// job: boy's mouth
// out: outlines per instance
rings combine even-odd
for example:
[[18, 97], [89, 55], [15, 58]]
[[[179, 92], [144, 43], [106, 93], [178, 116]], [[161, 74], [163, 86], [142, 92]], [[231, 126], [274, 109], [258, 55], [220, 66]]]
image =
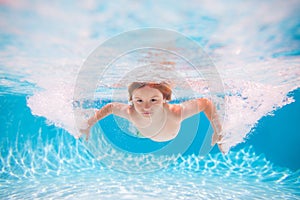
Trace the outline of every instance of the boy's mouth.
[[149, 112], [143, 112], [143, 115], [151, 115], [153, 113]]

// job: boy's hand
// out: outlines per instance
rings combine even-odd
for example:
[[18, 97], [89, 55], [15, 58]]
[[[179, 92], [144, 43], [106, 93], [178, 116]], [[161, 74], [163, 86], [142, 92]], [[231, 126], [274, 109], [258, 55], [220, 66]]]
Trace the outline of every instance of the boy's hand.
[[222, 137], [221, 135], [218, 135], [215, 131], [212, 136], [212, 140], [211, 145], [214, 146], [217, 142], [221, 141]]
[[80, 129], [80, 131], [81, 133], [86, 135], [86, 140], [87, 142], [90, 136], [90, 127], [89, 127], [85, 129]]
[[97, 121], [97, 120], [96, 116], [91, 117], [88, 121], [87, 124], [88, 127], [83, 129], [80, 129], [80, 131], [81, 133], [86, 135], [86, 141], [88, 141], [90, 136], [90, 129]]
[[217, 143], [219, 150], [224, 154], [225, 154], [224, 149], [223, 151], [221, 140], [222, 142], [222, 135], [219, 135], [215, 132], [214, 131], [212, 138], [212, 140], [211, 145], [213, 146]]

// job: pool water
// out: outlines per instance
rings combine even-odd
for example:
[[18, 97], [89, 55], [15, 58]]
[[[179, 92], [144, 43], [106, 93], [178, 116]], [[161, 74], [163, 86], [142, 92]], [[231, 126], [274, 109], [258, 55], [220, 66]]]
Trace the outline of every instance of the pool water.
[[[17, 3], [2, 1], [0, 7], [0, 119], [0, 199], [225, 199], [300, 199], [300, 145], [299, 123], [300, 117], [300, 37], [299, 12], [300, 4], [296, 1], [282, 2], [278, 0], [267, 2], [254, 1], [246, 3], [235, 1], [226, 2], [212, 1], [191, 1], [187, 4], [168, 2], [137, 2], [133, 5], [126, 1], [122, 1], [117, 5], [113, 3], [91, 1], [81, 2], [42, 2], [21, 1]], [[77, 103], [73, 93], [75, 83], [82, 66], [93, 50], [110, 38], [122, 32], [144, 27], [156, 27], [179, 32], [196, 42], [210, 57], [221, 78], [224, 89], [222, 94], [216, 96], [225, 101], [226, 109], [224, 113], [227, 154], [222, 154], [216, 146], [212, 147], [207, 142], [209, 123], [202, 113], [184, 122], [179, 137], [186, 145], [177, 154], [166, 154], [159, 150], [169, 147], [173, 142], [157, 143], [129, 134], [129, 125], [117, 118], [110, 116], [93, 128], [91, 140], [78, 139], [74, 127], [73, 113]], [[111, 90], [121, 94], [126, 93], [126, 88], [119, 86], [120, 76], [124, 82], [132, 80], [123, 76], [123, 70], [142, 64], [149, 64], [145, 60], [139, 61], [140, 56], [150, 56], [142, 51], [135, 51], [122, 56], [113, 62], [105, 75], [105, 84], [96, 78], [89, 81], [99, 81], [97, 90], [93, 99], [87, 99], [84, 106], [100, 108], [111, 100]], [[185, 62], [172, 56], [180, 66], [172, 70], [179, 74], [188, 73], [187, 83], [206, 96], [207, 89], [197, 85], [199, 79]], [[183, 94], [182, 98], [175, 99], [173, 103], [191, 98], [184, 93], [176, 92], [175, 98]], [[271, 9], [277, 14], [268, 14]], [[197, 121], [197, 130], [192, 129]], [[200, 81], [206, 79], [200, 76]], [[158, 53], [154, 51], [150, 55]]]
[[[148, 171], [142, 171], [138, 168], [128, 172], [116, 171], [113, 166], [105, 166], [91, 154], [82, 141], [76, 139], [64, 130], [48, 124], [44, 118], [32, 116], [30, 110], [26, 105], [26, 97], [21, 95], [6, 95], [1, 97], [1, 119], [4, 123], [1, 127], [1, 146], [6, 148], [1, 148], [1, 178], [0, 183], [2, 199], [12, 198], [17, 199], [47, 198], [76, 199], [137, 199], [141, 198], [150, 199], [205, 199], [209, 198], [222, 199], [273, 199], [299, 199], [299, 192], [300, 181], [298, 154], [293, 157], [294, 161], [291, 166], [291, 161], [284, 163], [278, 159], [284, 160], [279, 154], [276, 160], [267, 158], [265, 153], [258, 153], [262, 148], [259, 143], [262, 137], [255, 142], [250, 137], [249, 142], [235, 148], [226, 155], [223, 155], [216, 149], [204, 157], [193, 154], [192, 148], [185, 155], [181, 156], [159, 169]], [[296, 143], [293, 147], [289, 146], [282, 148], [286, 157], [299, 152], [299, 147]], [[284, 139], [266, 145], [272, 146], [281, 144]], [[264, 134], [262, 132], [252, 134]], [[300, 137], [295, 135], [294, 139]], [[299, 108], [299, 104], [294, 107]]]

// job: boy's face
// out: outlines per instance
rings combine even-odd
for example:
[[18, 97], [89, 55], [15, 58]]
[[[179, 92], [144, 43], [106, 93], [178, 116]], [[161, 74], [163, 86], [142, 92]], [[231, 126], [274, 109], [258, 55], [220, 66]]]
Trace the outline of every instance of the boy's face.
[[145, 87], [139, 88], [134, 90], [132, 94], [132, 99], [135, 110], [142, 116], [145, 117], [151, 117], [151, 116], [159, 111], [162, 111], [164, 102], [163, 95], [158, 89], [152, 88], [148, 86], [143, 86]]

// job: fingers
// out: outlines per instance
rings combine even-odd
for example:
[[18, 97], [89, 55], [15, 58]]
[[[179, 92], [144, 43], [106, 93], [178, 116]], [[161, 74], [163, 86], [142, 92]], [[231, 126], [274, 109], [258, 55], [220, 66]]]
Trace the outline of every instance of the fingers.
[[212, 138], [212, 140], [211, 145], [214, 146], [219, 140], [219, 139], [218, 135], [214, 132]]
[[222, 147], [222, 144], [219, 143], [217, 144], [219, 149], [222, 153], [223, 154], [225, 154], [225, 152]]
[[88, 129], [80, 129], [81, 134], [82, 133], [80, 137], [84, 134], [85, 136], [86, 134], [86, 141], [88, 141], [90, 136], [90, 130]]
[[220, 151], [224, 154], [225, 154], [225, 152], [222, 147], [222, 137], [221, 135], [217, 135], [214, 131], [212, 138], [211, 146], [212, 145], [213, 147], [216, 143], [217, 144]]
[[211, 146], [214, 146], [216, 143], [217, 142], [213, 139], [212, 138]]
[[86, 134], [86, 141], [88, 141], [90, 136], [90, 133], [88, 131]]

